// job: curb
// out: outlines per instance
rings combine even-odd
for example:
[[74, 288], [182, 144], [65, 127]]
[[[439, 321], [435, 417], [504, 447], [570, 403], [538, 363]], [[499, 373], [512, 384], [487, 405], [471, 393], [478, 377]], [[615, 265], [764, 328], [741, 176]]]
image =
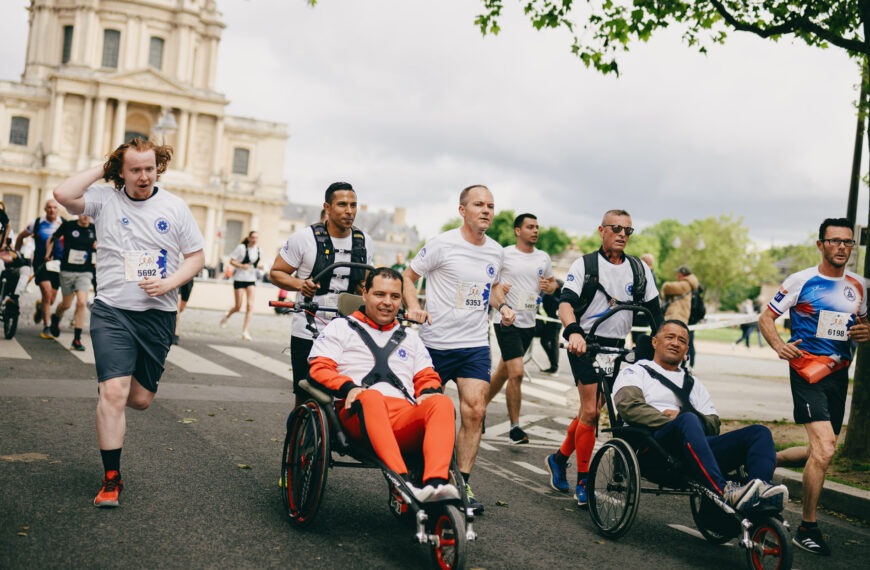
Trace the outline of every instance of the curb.
[[[819, 501], [819, 505], [824, 508], [845, 515], [849, 517], [866, 521], [870, 515], [870, 492], [832, 481], [826, 479]], [[773, 483], [784, 484], [788, 489], [790, 499], [802, 499], [803, 495], [802, 480], [802, 474], [785, 468], [776, 468], [773, 478]]]

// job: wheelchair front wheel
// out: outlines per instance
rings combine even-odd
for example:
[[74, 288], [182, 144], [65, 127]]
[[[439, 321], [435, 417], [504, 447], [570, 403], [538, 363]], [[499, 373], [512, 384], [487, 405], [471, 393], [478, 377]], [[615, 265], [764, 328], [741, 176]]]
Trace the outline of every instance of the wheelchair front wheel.
[[16, 303], [8, 298], [3, 308], [3, 321], [4, 337], [8, 340], [13, 338], [16, 332], [19, 318], [19, 311]]
[[616, 438], [608, 441], [597, 451], [591, 462], [587, 483], [589, 510], [592, 521], [599, 533], [608, 538], [617, 539], [626, 533], [636, 517], [640, 495], [640, 471], [636, 456], [630, 445], [624, 440]]
[[460, 510], [455, 505], [445, 504], [438, 514], [431, 517], [431, 534], [435, 537], [430, 547], [431, 558], [434, 568], [442, 570], [462, 569], [466, 567], [466, 533], [465, 518]]
[[289, 418], [282, 456], [281, 485], [285, 514], [291, 523], [299, 527], [305, 526], [312, 522], [318, 512], [326, 485], [330, 455], [330, 436], [328, 423], [320, 406], [315, 401], [308, 401], [295, 409]]
[[778, 517], [768, 516], [756, 523], [750, 531], [752, 545], [746, 552], [747, 567], [753, 570], [769, 569], [788, 570], [792, 567], [793, 549], [790, 536], [782, 521]]

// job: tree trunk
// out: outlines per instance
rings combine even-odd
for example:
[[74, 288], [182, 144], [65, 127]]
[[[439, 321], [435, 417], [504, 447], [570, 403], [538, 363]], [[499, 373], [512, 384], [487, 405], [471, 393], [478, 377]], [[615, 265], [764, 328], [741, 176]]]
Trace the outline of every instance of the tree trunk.
[[[848, 428], [842, 453], [844, 457], [859, 461], [870, 461], [870, 343], [860, 343], [857, 348], [852, 400]], [[870, 45], [870, 13], [867, 0], [862, 0], [861, 5], [863, 20], [865, 43]], [[867, 226], [868, 246], [865, 250], [864, 271], [865, 283], [870, 282], [867, 278], [870, 277], [870, 211], [868, 211]], [[859, 101], [859, 107], [867, 108], [868, 103], [866, 96]], [[868, 125], [868, 149], [870, 149], [870, 125]], [[869, 60], [865, 59], [865, 74]], [[862, 94], [867, 92], [862, 88]]]

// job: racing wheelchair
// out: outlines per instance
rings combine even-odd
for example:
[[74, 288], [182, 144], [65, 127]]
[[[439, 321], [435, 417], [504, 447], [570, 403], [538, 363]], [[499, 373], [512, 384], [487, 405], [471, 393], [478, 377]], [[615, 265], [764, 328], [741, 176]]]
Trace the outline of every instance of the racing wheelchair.
[[[330, 469], [336, 467], [380, 469], [386, 481], [389, 509], [399, 520], [414, 528], [413, 541], [428, 546], [433, 567], [441, 569], [460, 569], [466, 567], [466, 544], [476, 539], [473, 523], [473, 511], [470, 507], [463, 480], [456, 464], [455, 454], [450, 466], [449, 481], [459, 489], [460, 499], [425, 503], [417, 500], [403, 478], [385, 465], [367, 443], [351, 440], [341, 426], [332, 396], [316, 388], [306, 380], [301, 380], [300, 385], [308, 397], [288, 414], [281, 461], [280, 489], [286, 518], [295, 527], [304, 528], [314, 521], [322, 502]], [[314, 317], [318, 311], [348, 315], [363, 303], [359, 296], [341, 293], [334, 308], [313, 302], [270, 301], [270, 306], [307, 313], [309, 330], [318, 335]], [[404, 456], [412, 484], [420, 487], [423, 470], [422, 453]], [[324, 273], [339, 267], [372, 267], [350, 262], [340, 262], [325, 268]], [[317, 282], [322, 273], [312, 279]]]
[[[601, 430], [611, 435], [592, 457], [587, 483], [589, 513], [593, 524], [602, 536], [616, 540], [628, 531], [636, 518], [641, 494], [688, 496], [695, 525], [706, 540], [715, 544], [723, 544], [736, 538], [738, 546], [745, 549], [746, 566], [753, 569], [768, 568], [791, 569], [793, 551], [788, 526], [779, 509], [761, 504], [743, 513], [737, 512], [718, 495], [694, 480], [681, 459], [668, 452], [646, 429], [627, 425], [617, 414], [611, 391], [622, 364], [631, 364], [643, 358], [651, 359], [653, 355], [650, 337], [642, 336], [637, 347], [631, 349], [602, 346], [595, 332], [603, 322], [622, 311], [648, 312], [644, 307], [633, 305], [615, 305], [595, 322], [586, 338], [587, 350], [594, 362], [593, 366], [599, 379], [598, 392], [606, 405], [611, 427]], [[730, 479], [742, 483], [748, 479], [742, 469], [728, 475]]]
[[0, 259], [5, 266], [0, 272], [0, 320], [2, 320], [4, 338], [8, 340], [13, 338], [17, 330], [20, 312], [18, 295], [14, 294], [19, 281], [20, 273], [20, 267], [28, 265], [28, 261], [10, 250], [3, 250], [0, 254]]

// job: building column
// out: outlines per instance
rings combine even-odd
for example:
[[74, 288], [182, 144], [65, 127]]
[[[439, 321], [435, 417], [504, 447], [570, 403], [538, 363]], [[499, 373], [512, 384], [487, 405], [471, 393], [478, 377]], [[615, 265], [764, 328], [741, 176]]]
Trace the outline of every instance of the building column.
[[214, 146], [212, 159], [213, 161], [212, 168], [208, 170], [211, 172], [222, 171], [224, 166], [222, 160], [222, 159], [224, 124], [224, 118], [221, 116], [216, 116], [216, 120]]
[[63, 126], [63, 121], [64, 93], [56, 93], [53, 102], [51, 129], [51, 146], [48, 150], [49, 154], [59, 155], [62, 142]]
[[112, 142], [111, 145], [113, 149], [124, 142], [124, 137], [126, 120], [127, 104], [126, 100], [118, 99], [113, 126]]
[[199, 114], [195, 112], [190, 112], [190, 116], [187, 140], [181, 139], [180, 145], [186, 146], [186, 154], [187, 161], [184, 165], [184, 170], [189, 172], [193, 160], [195, 159], [194, 149], [195, 149], [197, 133], [197, 126]]
[[93, 98], [85, 96], [85, 100], [78, 152], [78, 168], [82, 169], [86, 167], [88, 163], [88, 147], [92, 124], [92, 114], [94, 101]]
[[208, 66], [209, 67], [207, 88], [213, 89], [216, 83], [217, 70], [218, 64], [218, 38], [211, 38], [209, 41]]
[[185, 170], [186, 162], [186, 151], [189, 119], [190, 113], [184, 110], [180, 110], [179, 113], [178, 129], [177, 134], [176, 155], [175, 159], [178, 170]]
[[96, 97], [93, 114], [94, 118], [93, 125], [93, 133], [91, 151], [91, 157], [103, 157], [103, 140], [105, 128], [105, 121], [107, 106], [107, 101], [105, 97]]

